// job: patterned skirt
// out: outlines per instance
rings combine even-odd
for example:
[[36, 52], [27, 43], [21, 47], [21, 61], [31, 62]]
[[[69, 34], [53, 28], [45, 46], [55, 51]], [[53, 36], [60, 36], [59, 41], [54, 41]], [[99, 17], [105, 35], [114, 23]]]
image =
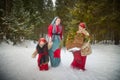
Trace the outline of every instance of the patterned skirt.
[[60, 39], [58, 35], [55, 35], [53, 39], [53, 43], [52, 47], [49, 51], [50, 61], [52, 67], [56, 67], [60, 64], [61, 60], [60, 57], [56, 57], [53, 55], [60, 54], [60, 51], [55, 51], [59, 49], [60, 43]]

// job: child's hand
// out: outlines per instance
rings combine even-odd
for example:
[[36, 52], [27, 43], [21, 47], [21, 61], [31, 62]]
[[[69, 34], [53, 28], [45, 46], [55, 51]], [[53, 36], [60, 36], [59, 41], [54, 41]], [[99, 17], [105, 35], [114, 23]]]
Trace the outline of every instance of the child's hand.
[[51, 41], [52, 42], [48, 42], [48, 49], [51, 49], [52, 48], [53, 42]]

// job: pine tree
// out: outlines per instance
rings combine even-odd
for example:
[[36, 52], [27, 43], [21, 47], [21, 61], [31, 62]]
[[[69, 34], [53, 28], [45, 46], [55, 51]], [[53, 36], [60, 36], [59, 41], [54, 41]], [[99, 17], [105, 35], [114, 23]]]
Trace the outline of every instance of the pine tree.
[[87, 0], [78, 0], [77, 3], [74, 4], [73, 8], [68, 8], [69, 17], [70, 21], [69, 21], [68, 25], [74, 26], [78, 26], [78, 23], [84, 21], [82, 22], [86, 22], [87, 26], [87, 28], [90, 33], [93, 37], [93, 41], [101, 41], [105, 40], [107, 43], [107, 40], [114, 40], [115, 42], [115, 44], [119, 44], [120, 35], [119, 30], [119, 21], [120, 21], [118, 17], [120, 17], [119, 15], [120, 11], [118, 10], [119, 4], [118, 6], [119, 2], [118, 0], [100, 0], [102, 1], [94, 0], [95, 1]]

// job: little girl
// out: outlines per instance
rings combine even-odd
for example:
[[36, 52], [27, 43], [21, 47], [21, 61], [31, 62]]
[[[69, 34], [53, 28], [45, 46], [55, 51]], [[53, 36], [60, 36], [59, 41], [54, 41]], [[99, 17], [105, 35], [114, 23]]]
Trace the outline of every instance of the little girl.
[[36, 49], [34, 53], [32, 54], [32, 58], [35, 58], [38, 53], [38, 61], [37, 59], [39, 69], [40, 71], [44, 70], [48, 70], [49, 69], [48, 64], [49, 60], [48, 49], [48, 45], [47, 41], [43, 38], [40, 38], [36, 47]]

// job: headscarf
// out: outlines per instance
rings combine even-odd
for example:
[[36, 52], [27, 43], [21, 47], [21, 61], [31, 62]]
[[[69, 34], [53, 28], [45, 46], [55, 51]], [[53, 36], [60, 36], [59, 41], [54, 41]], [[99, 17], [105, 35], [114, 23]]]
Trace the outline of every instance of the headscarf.
[[46, 42], [45, 38], [40, 38], [38, 41], [39, 43], [42, 42], [46, 43], [47, 41]]
[[51, 25], [54, 25], [56, 20], [58, 20], [56, 19], [60, 17], [57, 16], [52, 20]]
[[86, 24], [84, 22], [80, 22], [79, 26], [83, 27], [81, 28], [86, 28]]
[[[52, 20], [51, 24], [53, 27], [52, 33], [56, 33], [55, 23], [56, 21], [59, 17], [57, 16]], [[59, 29], [63, 30], [62, 29], [62, 27], [60, 23], [59, 25]], [[58, 33], [60, 33], [59, 31]]]

